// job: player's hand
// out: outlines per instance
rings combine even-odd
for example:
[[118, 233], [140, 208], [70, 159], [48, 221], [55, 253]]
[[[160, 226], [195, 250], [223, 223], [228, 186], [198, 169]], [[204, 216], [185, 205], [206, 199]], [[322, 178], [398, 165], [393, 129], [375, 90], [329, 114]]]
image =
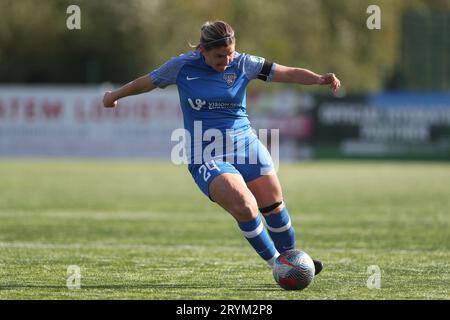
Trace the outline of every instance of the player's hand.
[[323, 85], [331, 85], [331, 88], [335, 91], [337, 91], [339, 89], [340, 85], [340, 80], [336, 77], [334, 73], [328, 73], [319, 77], [318, 84]]
[[107, 91], [104, 95], [103, 100], [103, 104], [105, 108], [112, 108], [116, 107], [117, 103], [117, 100], [115, 100], [112, 94], [112, 91]]

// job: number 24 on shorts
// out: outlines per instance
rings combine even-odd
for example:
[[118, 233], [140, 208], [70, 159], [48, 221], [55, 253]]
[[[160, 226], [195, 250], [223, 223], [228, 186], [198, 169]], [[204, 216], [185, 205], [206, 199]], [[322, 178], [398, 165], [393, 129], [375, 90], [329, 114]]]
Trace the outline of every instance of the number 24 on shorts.
[[207, 162], [198, 168], [200, 175], [201, 173], [205, 182], [211, 177], [211, 173], [208, 171], [215, 170], [221, 171], [219, 167], [217, 165], [214, 160], [209, 161], [211, 162]]

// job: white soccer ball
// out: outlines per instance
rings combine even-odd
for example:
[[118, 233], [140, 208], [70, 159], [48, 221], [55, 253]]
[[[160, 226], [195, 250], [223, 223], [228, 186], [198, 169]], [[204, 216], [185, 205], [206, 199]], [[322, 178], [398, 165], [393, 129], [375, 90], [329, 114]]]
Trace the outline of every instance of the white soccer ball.
[[278, 257], [274, 263], [273, 270], [273, 275], [277, 283], [285, 290], [302, 290], [309, 286], [314, 279], [315, 271], [315, 266], [313, 261], [307, 253], [296, 249], [292, 249], [284, 252]]

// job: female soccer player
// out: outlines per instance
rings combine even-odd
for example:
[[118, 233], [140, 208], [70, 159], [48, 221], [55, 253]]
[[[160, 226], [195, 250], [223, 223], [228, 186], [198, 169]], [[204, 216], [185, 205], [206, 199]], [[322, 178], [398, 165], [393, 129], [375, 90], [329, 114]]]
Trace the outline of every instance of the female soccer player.
[[[187, 150], [189, 171], [202, 192], [232, 215], [245, 237], [261, 257], [271, 266], [279, 254], [295, 247], [295, 234], [286, 205], [283, 200], [282, 190], [269, 153], [251, 129], [246, 110], [246, 88], [251, 79], [259, 79], [266, 81], [303, 84], [330, 85], [333, 90], [340, 88], [340, 80], [332, 73], [320, 75], [305, 69], [289, 67], [274, 63], [260, 57], [236, 52], [234, 31], [230, 25], [223, 21], [205, 22], [202, 27], [200, 41], [193, 51], [174, 57], [157, 69], [133, 81], [114, 91], [105, 92], [103, 102], [105, 107], [115, 107], [118, 99], [146, 92], [173, 84], [177, 85], [186, 130], [190, 133]], [[215, 140], [222, 148], [215, 148], [214, 153], [207, 158], [204, 154], [211, 139], [204, 139], [213, 131]], [[316, 274], [322, 270], [322, 263], [315, 259]], [[267, 228], [263, 225], [260, 213], [264, 216]], [[195, 131], [201, 130], [200, 141]], [[217, 138], [222, 133], [222, 139]]]

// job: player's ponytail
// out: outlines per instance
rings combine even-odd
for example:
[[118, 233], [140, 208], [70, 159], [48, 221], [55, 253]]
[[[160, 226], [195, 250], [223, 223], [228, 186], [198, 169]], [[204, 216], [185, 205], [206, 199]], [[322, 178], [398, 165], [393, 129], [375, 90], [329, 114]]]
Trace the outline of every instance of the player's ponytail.
[[204, 23], [201, 29], [201, 33], [200, 40], [199, 44], [191, 47], [198, 49], [202, 47], [208, 50], [218, 47], [227, 46], [235, 42], [234, 30], [229, 24], [223, 21], [217, 20], [219, 21], [208, 21]]

